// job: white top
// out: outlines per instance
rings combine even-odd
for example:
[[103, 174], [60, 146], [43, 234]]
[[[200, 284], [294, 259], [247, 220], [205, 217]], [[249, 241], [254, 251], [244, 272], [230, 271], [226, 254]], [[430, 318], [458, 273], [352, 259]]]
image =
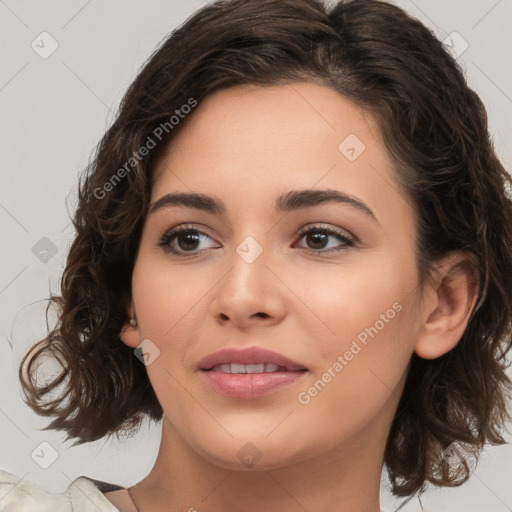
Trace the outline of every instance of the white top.
[[38, 485], [0, 469], [0, 512], [121, 512], [104, 496], [103, 492], [114, 491], [124, 487], [83, 476], [76, 478], [63, 493], [53, 493], [46, 491]]
[[83, 476], [78, 477], [70, 484], [66, 490], [60, 493], [54, 493], [46, 491], [41, 487], [25, 478], [24, 479], [0, 469], [0, 512], [120, 512], [104, 495], [103, 492], [122, 489], [122, 487]]

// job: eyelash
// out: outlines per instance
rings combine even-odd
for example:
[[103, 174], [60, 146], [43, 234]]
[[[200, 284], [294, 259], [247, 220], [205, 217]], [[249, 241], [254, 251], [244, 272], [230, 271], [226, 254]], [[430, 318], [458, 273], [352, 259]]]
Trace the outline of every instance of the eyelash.
[[[167, 232], [163, 235], [157, 245], [162, 248], [165, 252], [173, 254], [180, 257], [193, 256], [197, 254], [196, 250], [190, 251], [180, 251], [173, 248], [170, 245], [174, 238], [181, 234], [194, 234], [203, 235], [210, 238], [208, 234], [190, 225], [182, 225]], [[316, 254], [339, 253], [348, 249], [348, 248], [356, 246], [355, 240], [346, 236], [341, 232], [332, 228], [317, 226], [313, 226], [299, 232], [299, 240], [309, 233], [321, 233], [329, 236], [333, 236], [339, 239], [345, 244], [343, 247], [335, 249], [305, 249]]]

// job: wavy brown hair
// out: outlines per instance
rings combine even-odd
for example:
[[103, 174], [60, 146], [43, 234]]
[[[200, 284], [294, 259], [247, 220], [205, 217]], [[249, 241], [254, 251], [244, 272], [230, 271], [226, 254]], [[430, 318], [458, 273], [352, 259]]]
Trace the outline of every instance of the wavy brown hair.
[[[124, 96], [117, 115], [80, 179], [78, 203], [73, 222], [76, 232], [61, 281], [61, 295], [50, 295], [48, 307], [57, 307], [58, 323], [22, 358], [19, 371], [26, 403], [41, 415], [55, 417], [46, 429], [63, 430], [79, 444], [107, 436], [133, 433], [145, 417], [157, 421], [164, 415], [143, 365], [120, 339], [131, 297], [131, 277], [151, 193], [153, 169], [166, 146], [194, 113], [170, 127], [169, 117], [216, 91], [241, 84], [275, 85], [306, 81], [328, 86], [375, 116], [396, 168], [396, 173], [419, 217], [416, 247], [418, 273], [422, 281], [430, 275], [432, 264], [452, 250], [462, 249], [474, 254], [480, 281], [478, 301], [459, 344], [448, 353], [430, 361], [413, 354], [407, 380], [388, 438], [385, 459], [394, 495], [408, 496], [424, 489], [426, 481], [443, 486], [459, 485], [470, 476], [467, 460], [455, 471], [440, 455], [452, 442], [460, 442], [476, 458], [485, 443], [503, 444], [502, 430], [508, 417], [507, 400], [511, 383], [506, 374], [507, 353], [512, 343], [512, 228], [511, 179], [496, 156], [488, 130], [485, 108], [476, 93], [469, 88], [458, 64], [429, 29], [396, 6], [375, 0], [341, 1], [329, 9], [318, 0], [224, 0], [200, 9], [166, 39], [145, 63]], [[56, 359], [63, 368], [50, 382], [38, 383], [37, 371], [45, 355]], [[165, 122], [164, 136], [143, 158], [133, 158]]]

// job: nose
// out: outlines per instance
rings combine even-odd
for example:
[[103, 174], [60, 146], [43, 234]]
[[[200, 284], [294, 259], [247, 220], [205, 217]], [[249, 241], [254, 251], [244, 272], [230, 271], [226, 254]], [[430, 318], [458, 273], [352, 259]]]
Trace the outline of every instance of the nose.
[[280, 323], [286, 315], [286, 301], [285, 292], [286, 288], [278, 277], [268, 251], [255, 244], [249, 245], [240, 244], [227, 259], [226, 263], [228, 270], [215, 288], [210, 311], [219, 324], [232, 324], [241, 329], [246, 329], [252, 326], [264, 325], [268, 326]]

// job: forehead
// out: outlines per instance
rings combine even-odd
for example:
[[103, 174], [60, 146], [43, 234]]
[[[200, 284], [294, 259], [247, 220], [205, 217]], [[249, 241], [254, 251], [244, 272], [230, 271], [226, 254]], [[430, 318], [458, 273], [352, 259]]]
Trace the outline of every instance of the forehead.
[[394, 205], [407, 210], [406, 198], [398, 189], [392, 163], [375, 119], [366, 111], [328, 87], [310, 83], [294, 83], [285, 85], [266, 87], [251, 85], [237, 86], [211, 94], [199, 103], [194, 112], [171, 142], [155, 170], [152, 201], [171, 191], [190, 191], [214, 194], [238, 210], [269, 207], [278, 195], [291, 189], [326, 188], [341, 190], [373, 204], [376, 211], [389, 209], [390, 196], [395, 196]]
[[189, 161], [200, 158], [210, 151], [210, 159], [235, 161], [251, 157], [251, 161], [245, 161], [245, 167], [275, 167], [305, 156], [313, 156], [326, 150], [338, 157], [340, 143], [350, 135], [349, 141], [357, 142], [356, 152], [363, 150], [384, 149], [377, 123], [368, 113], [330, 88], [310, 83], [294, 83], [280, 86], [260, 86], [248, 84], [217, 91], [202, 100], [169, 144], [164, 157], [156, 169], [155, 178], [159, 179], [169, 160], [181, 159], [185, 154]]

